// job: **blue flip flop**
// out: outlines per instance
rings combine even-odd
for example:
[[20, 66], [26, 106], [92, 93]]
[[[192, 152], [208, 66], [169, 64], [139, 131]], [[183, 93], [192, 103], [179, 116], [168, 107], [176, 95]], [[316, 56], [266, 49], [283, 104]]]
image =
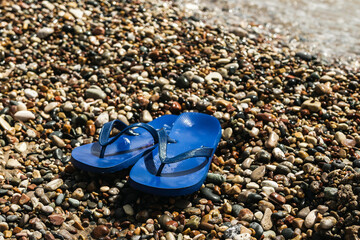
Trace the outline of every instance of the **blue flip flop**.
[[[206, 114], [189, 112], [181, 114], [174, 123], [168, 135], [164, 129], [159, 130], [155, 140], [159, 142], [155, 148], [138, 160], [131, 170], [129, 184], [134, 188], [155, 195], [174, 196], [191, 194], [200, 188], [206, 177], [210, 166], [212, 157], [216, 149], [221, 137], [221, 127], [219, 121], [214, 117]], [[168, 141], [169, 137], [174, 143]]]
[[[127, 168], [136, 163], [136, 161], [146, 153], [152, 150], [155, 146], [157, 142], [153, 142], [157, 135], [157, 129], [162, 129], [166, 131], [169, 131], [178, 116], [174, 115], [165, 115], [146, 124], [144, 123], [136, 123], [128, 126], [120, 120], [115, 120], [104, 124], [101, 130], [99, 138], [99, 142], [88, 144], [75, 148], [72, 152], [71, 160], [74, 166], [78, 168], [86, 171], [102, 173], [112, 173]], [[115, 137], [110, 138], [110, 134], [113, 128], [116, 128], [121, 131]]]

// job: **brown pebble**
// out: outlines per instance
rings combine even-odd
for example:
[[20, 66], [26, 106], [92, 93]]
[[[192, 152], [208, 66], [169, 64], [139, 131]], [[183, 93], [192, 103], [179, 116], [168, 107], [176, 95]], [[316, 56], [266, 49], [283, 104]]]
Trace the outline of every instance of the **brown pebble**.
[[269, 199], [274, 202], [280, 205], [284, 204], [286, 203], [286, 199], [282, 196], [279, 194], [275, 192], [274, 192], [270, 194]]
[[94, 29], [93, 29], [92, 33], [95, 35], [104, 35], [105, 33], [105, 29], [103, 27], [99, 26], [97, 27]]
[[276, 121], [276, 117], [272, 114], [266, 113], [259, 113], [258, 115], [257, 113], [257, 118], [266, 122], [274, 122]]
[[96, 227], [92, 230], [91, 236], [96, 239], [102, 238], [108, 235], [109, 233], [109, 228], [104, 225], [100, 225]]

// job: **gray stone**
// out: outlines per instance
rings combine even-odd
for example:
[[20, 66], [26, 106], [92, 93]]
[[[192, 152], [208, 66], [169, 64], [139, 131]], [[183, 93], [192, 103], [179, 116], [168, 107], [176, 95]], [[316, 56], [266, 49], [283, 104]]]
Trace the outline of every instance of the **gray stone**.
[[49, 191], [53, 191], [57, 189], [61, 186], [63, 185], [63, 180], [61, 179], [57, 179], [53, 180], [50, 182], [46, 184], [44, 188]]
[[80, 206], [80, 201], [76, 199], [72, 198], [69, 198], [68, 200], [70, 205], [76, 208]]
[[333, 216], [326, 216], [328, 217], [324, 217], [320, 222], [320, 228], [327, 230], [332, 228], [332, 227], [336, 225], [337, 221]]
[[127, 204], [123, 206], [124, 211], [127, 215], [132, 216], [134, 215], [134, 211], [133, 207], [129, 204]]
[[90, 87], [90, 88], [86, 90], [85, 95], [86, 98], [101, 99], [105, 99], [107, 95], [106, 94], [105, 92], [101, 90], [101, 88], [95, 85], [91, 86]]
[[38, 94], [35, 90], [28, 88], [24, 90], [24, 93], [26, 97], [30, 99], [34, 99], [38, 97]]
[[224, 182], [226, 181], [226, 177], [222, 175], [218, 174], [210, 173], [207, 174], [206, 182], [210, 183], [214, 183], [220, 185]]
[[260, 166], [253, 171], [251, 175], [251, 176], [252, 181], [256, 181], [255, 182], [259, 180], [265, 175], [266, 171], [266, 167], [267, 166], [263, 165], [261, 166]]
[[337, 197], [338, 189], [334, 187], [325, 187], [324, 190], [324, 197], [327, 199], [336, 199]]
[[40, 38], [45, 38], [49, 36], [54, 33], [54, 29], [53, 28], [45, 27], [43, 28], [42, 28], [37, 32], [37, 36]]
[[109, 116], [108, 112], [104, 112], [100, 114], [97, 118], [95, 122], [96, 127], [102, 127], [105, 123], [109, 122]]

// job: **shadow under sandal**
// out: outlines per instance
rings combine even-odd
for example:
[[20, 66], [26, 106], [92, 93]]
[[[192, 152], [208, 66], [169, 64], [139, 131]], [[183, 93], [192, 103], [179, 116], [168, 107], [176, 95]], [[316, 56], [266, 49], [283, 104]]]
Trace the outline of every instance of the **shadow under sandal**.
[[[73, 150], [71, 160], [74, 166], [78, 168], [86, 171], [102, 173], [112, 173], [129, 167], [135, 164], [137, 160], [145, 154], [153, 149], [157, 143], [153, 141], [158, 138], [157, 129], [163, 129], [169, 131], [174, 122], [178, 116], [174, 115], [165, 115], [146, 124], [144, 123], [136, 123], [128, 126], [120, 120], [115, 120], [107, 123], [102, 127], [99, 138], [99, 142], [89, 144], [78, 147]], [[110, 139], [110, 134], [113, 128], [120, 130], [120, 133]]]
[[[131, 169], [129, 182], [131, 186], [141, 191], [156, 195], [174, 196], [190, 194], [198, 190], [206, 178], [211, 162], [211, 161], [221, 137], [221, 127], [219, 122], [215, 117], [200, 113], [183, 113], [178, 118], [170, 131], [168, 137], [164, 130], [158, 131], [159, 144], [150, 152], [144, 155]], [[174, 140], [169, 143], [168, 139]]]

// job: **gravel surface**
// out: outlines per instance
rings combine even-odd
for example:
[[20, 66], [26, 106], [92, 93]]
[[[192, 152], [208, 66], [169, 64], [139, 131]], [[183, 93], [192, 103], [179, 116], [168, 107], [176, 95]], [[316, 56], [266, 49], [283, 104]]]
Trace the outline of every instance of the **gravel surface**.
[[[1, 2], [0, 23], [1, 42], [0, 55], [0, 239], [180, 239], [338, 239], [357, 240], [360, 227], [358, 199], [360, 192], [360, 127], [359, 74], [345, 67], [325, 64], [309, 53], [291, 51], [278, 39], [270, 39], [257, 32], [250, 26], [246, 29], [239, 27], [227, 33], [222, 27], [205, 25], [196, 17], [186, 17], [179, 7], [169, 2], [145, 1], [28, 1], [14, 2], [5, 0]], [[178, 114], [188, 111], [197, 111], [215, 116], [221, 123], [223, 134], [204, 185], [192, 195], [174, 198], [148, 195], [132, 189], [127, 183], [129, 169], [114, 174], [100, 175], [84, 172], [71, 166], [70, 159], [72, 148], [98, 140], [101, 127], [107, 121], [119, 119], [126, 123], [147, 122], [165, 114]]]

